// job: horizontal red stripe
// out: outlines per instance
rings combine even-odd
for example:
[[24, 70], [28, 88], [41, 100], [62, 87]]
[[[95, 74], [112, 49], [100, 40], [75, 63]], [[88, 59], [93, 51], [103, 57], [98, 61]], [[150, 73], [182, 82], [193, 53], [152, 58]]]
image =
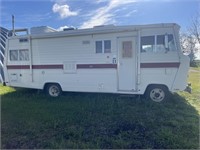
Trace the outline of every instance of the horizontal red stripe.
[[[63, 69], [63, 65], [32, 65], [32, 68], [35, 69]], [[30, 69], [30, 65], [9, 65], [8, 64], [7, 69]]]
[[117, 64], [77, 64], [77, 69], [92, 69], [105, 68], [117, 68]]
[[[177, 68], [181, 65], [180, 64], [179, 62], [174, 62], [170, 63], [141, 63], [140, 66], [142, 68]], [[117, 64], [77, 64], [77, 69], [96, 69], [111, 68], [115, 68], [115, 69], [117, 68]], [[63, 69], [63, 65], [62, 64], [58, 64], [56, 65], [33, 65], [32, 68], [35, 69]], [[8, 64], [7, 69], [30, 69], [30, 65], [9, 65]]]
[[8, 64], [7, 69], [30, 69], [30, 66], [28, 65], [9, 65]]
[[180, 64], [179, 62], [172, 62], [168, 63], [141, 63], [140, 66], [142, 68], [177, 68], [181, 65]]
[[[117, 68], [117, 64], [77, 64], [77, 69], [88, 69], [103, 68], [101, 69], [106, 68]], [[63, 65], [61, 64], [59, 65], [33, 65], [32, 68], [35, 69], [63, 69]], [[7, 69], [30, 69], [30, 65], [9, 65], [8, 64]]]
[[63, 65], [33, 65], [32, 68], [35, 69], [63, 69]]

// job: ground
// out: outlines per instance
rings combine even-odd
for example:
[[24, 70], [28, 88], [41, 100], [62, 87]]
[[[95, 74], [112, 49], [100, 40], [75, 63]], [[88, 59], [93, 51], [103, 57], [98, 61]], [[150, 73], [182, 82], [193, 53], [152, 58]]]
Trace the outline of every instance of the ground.
[[191, 68], [189, 80], [192, 84], [193, 90], [192, 94], [181, 92], [170, 95], [169, 99], [160, 103], [151, 102], [139, 97], [131, 97], [109, 94], [74, 93], [64, 93], [64, 95], [58, 98], [50, 98], [43, 93], [39, 93], [35, 90], [20, 89], [16, 90], [12, 88], [0, 86], [1, 102], [1, 148], [8, 149], [15, 149], [19, 148], [28, 149], [36, 148], [38, 149], [51, 148], [56, 149], [63, 148], [93, 148], [97, 149], [120, 148], [126, 149], [131, 148], [138, 148], [149, 149], [147, 148], [160, 149], [199, 149], [199, 127], [200, 105], [200, 80], [200, 68]]

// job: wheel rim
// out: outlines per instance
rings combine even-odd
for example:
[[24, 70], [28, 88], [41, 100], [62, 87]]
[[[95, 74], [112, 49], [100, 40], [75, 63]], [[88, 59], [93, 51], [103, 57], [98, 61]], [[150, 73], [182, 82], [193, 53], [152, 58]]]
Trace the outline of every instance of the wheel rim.
[[156, 88], [154, 89], [150, 92], [150, 97], [153, 101], [158, 102], [162, 102], [160, 101], [164, 100], [165, 96], [165, 93], [162, 89]]
[[55, 97], [59, 96], [60, 92], [60, 91], [59, 87], [58, 87], [54, 85], [50, 87], [49, 90], [49, 95]]

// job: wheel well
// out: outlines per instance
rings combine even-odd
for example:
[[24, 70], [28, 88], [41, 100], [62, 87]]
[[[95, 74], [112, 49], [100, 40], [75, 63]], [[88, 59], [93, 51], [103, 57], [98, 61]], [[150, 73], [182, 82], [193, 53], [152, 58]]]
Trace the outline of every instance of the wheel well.
[[44, 84], [43, 90], [44, 90], [49, 86], [47, 85], [54, 84], [55, 84], [59, 86], [61, 90], [62, 90], [62, 89], [59, 83], [53, 82], [48, 82]]
[[158, 86], [163, 87], [167, 89], [168, 90], [169, 90], [168, 86], [167, 86], [163, 84], [149, 84], [146, 88], [145, 93], [147, 90], [147, 89], [151, 88], [149, 87]]

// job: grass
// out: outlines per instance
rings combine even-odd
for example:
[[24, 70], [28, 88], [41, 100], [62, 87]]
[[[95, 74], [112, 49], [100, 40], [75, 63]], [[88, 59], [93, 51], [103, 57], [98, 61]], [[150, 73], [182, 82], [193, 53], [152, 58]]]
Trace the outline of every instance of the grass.
[[192, 94], [181, 92], [171, 95], [167, 101], [161, 103], [157, 103], [136, 97], [128, 97], [110, 94], [71, 93], [66, 93], [62, 96], [58, 98], [51, 98], [34, 90], [17, 90], [7, 87], [0, 86], [1, 102], [1, 148], [8, 149], [31, 149], [35, 148], [40, 149], [64, 149], [68, 148], [103, 149], [113, 148], [117, 149], [121, 148], [126, 149], [130, 148], [133, 149], [137, 148], [150, 149], [199, 149], [199, 127], [200, 105], [199, 95], [200, 87], [199, 80], [200, 72], [190, 72], [190, 77], [189, 79], [192, 84], [193, 90]]

